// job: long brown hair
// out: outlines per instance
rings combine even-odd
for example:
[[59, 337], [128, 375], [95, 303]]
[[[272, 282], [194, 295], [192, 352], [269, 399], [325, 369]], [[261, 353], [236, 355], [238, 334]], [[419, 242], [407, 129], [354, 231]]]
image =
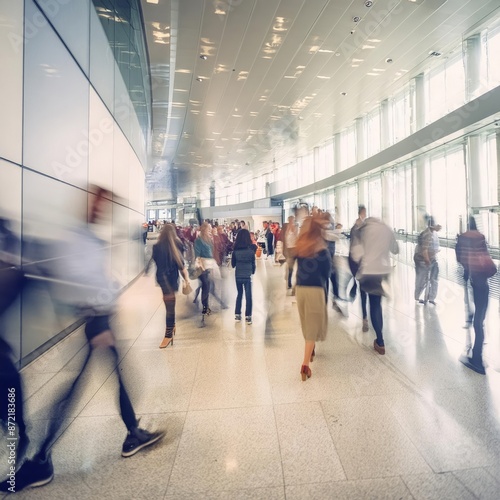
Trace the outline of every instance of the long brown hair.
[[327, 244], [323, 237], [322, 232], [323, 221], [317, 216], [310, 216], [304, 219], [297, 241], [295, 249], [297, 253], [298, 257], [308, 258], [316, 255], [321, 251], [327, 248]]
[[158, 239], [158, 245], [160, 245], [168, 255], [170, 255], [173, 261], [176, 262], [180, 270], [184, 265], [184, 264], [179, 247], [182, 244], [180, 240], [177, 236], [176, 229], [173, 224], [165, 224], [163, 227]]
[[200, 227], [200, 233], [199, 237], [204, 241], [209, 244], [213, 244], [213, 240], [211, 230], [211, 225], [206, 222], [204, 222]]

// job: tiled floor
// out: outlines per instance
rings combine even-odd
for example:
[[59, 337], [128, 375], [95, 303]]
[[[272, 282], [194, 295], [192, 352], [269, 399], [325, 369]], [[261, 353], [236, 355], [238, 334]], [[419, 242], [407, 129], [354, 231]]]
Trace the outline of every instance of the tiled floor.
[[[200, 314], [190, 297], [178, 296], [177, 334], [173, 348], [158, 349], [164, 329], [164, 306], [153, 276], [141, 277], [124, 294], [114, 323], [122, 357], [121, 367], [143, 427], [167, 429], [166, 439], [126, 460], [119, 455], [125, 431], [118, 413], [115, 379], [110, 364], [98, 357], [91, 362], [84, 389], [72, 409], [53, 454], [56, 476], [48, 486], [16, 494], [16, 498], [57, 499], [338, 499], [500, 499], [500, 374], [499, 303], [491, 301], [487, 321], [487, 376], [480, 376], [458, 363], [465, 341], [462, 289], [442, 279], [438, 307], [416, 305], [412, 299], [414, 278], [412, 269], [398, 263], [393, 278], [393, 298], [383, 303], [387, 354], [383, 357], [373, 352], [373, 331], [362, 333], [359, 302], [348, 305], [349, 318], [330, 310], [328, 340], [318, 345], [311, 378], [302, 383], [299, 372], [303, 354], [303, 342], [294, 298], [285, 292], [284, 269], [260, 260], [254, 283], [254, 324], [234, 323], [233, 308], [235, 293], [232, 272], [226, 269], [225, 299], [231, 308], [215, 312], [200, 329]], [[34, 442], [47, 424], [44, 413], [56, 388], [72, 379], [82, 358], [83, 332], [76, 332], [23, 371]]]

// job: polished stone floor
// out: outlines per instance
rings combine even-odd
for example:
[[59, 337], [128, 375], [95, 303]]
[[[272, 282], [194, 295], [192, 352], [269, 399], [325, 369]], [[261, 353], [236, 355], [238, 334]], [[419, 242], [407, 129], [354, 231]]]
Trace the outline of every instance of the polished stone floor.
[[[55, 478], [49, 485], [16, 494], [15, 498], [58, 499], [345, 499], [500, 499], [500, 354], [499, 301], [490, 302], [486, 331], [487, 376], [476, 375], [457, 361], [466, 344], [462, 288], [441, 279], [437, 307], [417, 305], [413, 300], [414, 270], [398, 263], [393, 278], [391, 297], [383, 303], [387, 355], [381, 356], [373, 351], [373, 331], [362, 333], [359, 301], [346, 306], [346, 317], [329, 308], [328, 340], [318, 345], [310, 379], [302, 383], [299, 372], [304, 349], [295, 300], [285, 289], [284, 269], [261, 259], [254, 282], [254, 321], [251, 326], [234, 322], [235, 287], [232, 271], [225, 269], [224, 299], [231, 307], [222, 311], [214, 304], [214, 313], [200, 329], [200, 312], [189, 297], [178, 294], [175, 346], [160, 350], [166, 312], [152, 275], [139, 278], [123, 295], [114, 324], [122, 357], [119, 368], [126, 379], [142, 427], [167, 429], [166, 439], [126, 460], [120, 456], [125, 430], [118, 413], [115, 378], [106, 359], [93, 358], [86, 376], [86, 383], [53, 450]], [[73, 378], [84, 353], [84, 336], [79, 330], [23, 370], [33, 441], [46, 425], [46, 411], [55, 392]]]

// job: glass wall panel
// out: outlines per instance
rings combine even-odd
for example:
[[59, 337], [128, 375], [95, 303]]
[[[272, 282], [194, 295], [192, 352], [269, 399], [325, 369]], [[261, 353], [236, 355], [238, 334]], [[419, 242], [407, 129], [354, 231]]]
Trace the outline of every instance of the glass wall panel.
[[[25, 47], [24, 94], [24, 165], [66, 182], [85, 188], [87, 187], [88, 153], [88, 125], [89, 83], [50, 26], [46, 23], [38, 29]], [[41, 15], [31, 0], [26, 1], [26, 15], [28, 19], [36, 15]]]
[[[83, 70], [85, 74], [89, 75], [89, 24], [90, 4], [89, 0], [39, 0], [38, 2], [42, 10], [55, 28], [68, 48]], [[27, 19], [27, 23], [33, 20]]]
[[111, 115], [93, 88], [91, 86], [89, 103], [90, 107], [89, 112], [89, 139], [90, 143], [89, 152], [89, 168], [88, 179], [89, 185], [92, 184], [111, 190], [113, 189], [113, 161], [114, 149], [113, 145], [114, 141], [114, 121]]
[[[22, 168], [14, 164], [0, 160], [0, 259], [16, 265], [21, 264], [21, 204]], [[21, 330], [20, 301], [18, 300], [12, 305], [4, 316], [0, 318], [1, 324], [2, 336], [13, 348], [16, 359], [20, 356], [21, 344]]]
[[129, 188], [127, 200], [130, 209], [140, 213], [143, 213], [144, 201], [144, 191], [145, 175], [142, 167], [134, 152], [130, 149], [129, 170]]
[[119, 202], [123, 203], [123, 201], [128, 199], [129, 193], [129, 171], [130, 153], [131, 147], [119, 127], [115, 126], [113, 130], [114, 134], [113, 179], [113, 194]]
[[4, 158], [21, 164], [22, 154], [22, 133], [23, 51], [23, 2], [19, 1], [14, 2], [10, 0], [0, 0], [0, 11], [1, 15], [0, 30], [0, 59], [2, 67], [1, 77], [0, 108], [1, 112], [0, 127], [0, 158]]
[[[24, 169], [23, 174], [23, 264], [26, 274], [36, 276], [45, 276], [47, 267], [58, 266], [54, 259], [59, 255], [60, 241], [67, 241], [69, 231], [87, 222], [87, 192], [46, 176]], [[23, 294], [22, 341], [22, 357], [26, 356], [49, 340], [56, 334], [73, 323], [75, 318], [66, 312], [66, 314], [61, 313], [59, 303], [53, 299], [49, 283], [32, 278], [29, 282]]]
[[[90, 55], [90, 79], [94, 87], [110, 111], [114, 111], [114, 71], [115, 65], [114, 56], [108, 40], [114, 40], [114, 23], [109, 17], [105, 17], [101, 23], [95, 9], [91, 9], [90, 14], [90, 28], [91, 32]], [[99, 11], [100, 18], [104, 15], [109, 16], [109, 12], [104, 11]]]

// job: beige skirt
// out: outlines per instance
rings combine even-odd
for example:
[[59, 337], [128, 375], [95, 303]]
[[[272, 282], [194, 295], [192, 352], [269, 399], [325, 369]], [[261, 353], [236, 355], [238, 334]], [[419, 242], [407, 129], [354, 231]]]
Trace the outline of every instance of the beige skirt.
[[303, 336], [306, 341], [322, 341], [326, 339], [327, 325], [327, 308], [325, 296], [325, 291], [322, 287], [300, 286], [296, 286], [296, 292], [297, 306], [299, 314]]

